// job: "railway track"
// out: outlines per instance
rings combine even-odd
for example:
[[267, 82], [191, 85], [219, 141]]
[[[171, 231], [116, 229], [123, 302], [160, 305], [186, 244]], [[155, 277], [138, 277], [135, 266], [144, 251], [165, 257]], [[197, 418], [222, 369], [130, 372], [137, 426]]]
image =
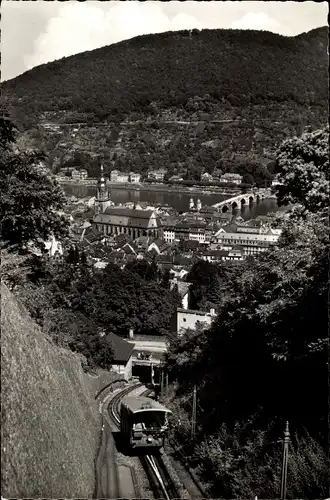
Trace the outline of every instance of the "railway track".
[[[166, 500], [171, 500], [180, 498], [178, 491], [161, 457], [159, 452], [152, 455], [145, 455], [139, 458], [144, 468], [156, 498], [163, 498]], [[112, 418], [118, 427], [120, 426], [119, 404], [122, 398], [127, 395], [135, 389], [142, 386], [144, 384], [137, 384], [121, 391], [113, 397], [109, 405], [109, 412]], [[146, 390], [141, 395], [146, 396], [154, 391]]]

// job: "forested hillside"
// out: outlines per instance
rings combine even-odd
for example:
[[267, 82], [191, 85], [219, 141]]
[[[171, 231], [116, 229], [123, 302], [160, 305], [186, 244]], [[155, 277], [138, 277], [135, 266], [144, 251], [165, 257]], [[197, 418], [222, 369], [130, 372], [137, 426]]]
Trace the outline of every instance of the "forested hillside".
[[[84, 165], [93, 176], [96, 170], [95, 160], [101, 158], [108, 170], [115, 168], [145, 172], [151, 168], [166, 167], [170, 174], [182, 172], [187, 178], [196, 179], [204, 170], [238, 171], [246, 175], [254, 175], [262, 181], [269, 179], [272, 172], [271, 164], [277, 147], [285, 138], [299, 133], [308, 125], [317, 128], [326, 122], [328, 77], [327, 70], [327, 28], [321, 28], [295, 37], [285, 37], [267, 32], [222, 30], [185, 31], [143, 36], [40, 66], [4, 84], [3, 89], [6, 98], [15, 109], [16, 117], [25, 131], [25, 144], [42, 147], [51, 153], [51, 164], [55, 170], [73, 161], [78, 167]], [[257, 180], [246, 177], [246, 182]], [[62, 125], [52, 129], [54, 123]]]
[[118, 113], [123, 115], [135, 109], [142, 110], [153, 101], [161, 102], [165, 106], [186, 104], [191, 97], [203, 96], [207, 93], [219, 100], [226, 99], [232, 104], [246, 105], [250, 103], [293, 101], [299, 103], [325, 105], [327, 98], [327, 73], [326, 62], [327, 30], [322, 28], [297, 37], [285, 37], [267, 32], [222, 30], [185, 31], [143, 36], [39, 66], [4, 84], [4, 91], [19, 100], [21, 106], [39, 113], [43, 111], [72, 110], [83, 113], [92, 113], [101, 118]]
[[[289, 421], [291, 436], [288, 466], [287, 498], [320, 498], [329, 496], [328, 416], [328, 353], [329, 227], [329, 127], [286, 141], [281, 146], [277, 159], [281, 185], [277, 193], [278, 202], [299, 204], [284, 221], [273, 219], [273, 223], [281, 225], [282, 231], [277, 248], [241, 262], [214, 264], [200, 261], [191, 270], [187, 278], [191, 283], [191, 306], [201, 308], [214, 304], [218, 315], [208, 330], [187, 331], [181, 338], [173, 335], [168, 353], [168, 367], [173, 383], [165, 401], [179, 417], [172, 424], [176, 439], [181, 443], [184, 455], [190, 457], [204, 481], [211, 483], [211, 498], [279, 498], [282, 452], [281, 441], [285, 424]], [[192, 393], [195, 385], [197, 393], [196, 439], [191, 441]]]

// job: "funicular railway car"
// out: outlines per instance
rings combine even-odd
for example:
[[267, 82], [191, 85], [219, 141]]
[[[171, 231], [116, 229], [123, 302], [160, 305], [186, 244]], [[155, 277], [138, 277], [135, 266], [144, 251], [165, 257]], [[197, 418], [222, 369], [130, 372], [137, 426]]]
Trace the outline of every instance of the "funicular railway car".
[[132, 448], [159, 448], [163, 447], [168, 428], [168, 415], [173, 413], [158, 402], [146, 397], [136, 397], [128, 396], [123, 398], [120, 411], [121, 433], [123, 438], [128, 446]]

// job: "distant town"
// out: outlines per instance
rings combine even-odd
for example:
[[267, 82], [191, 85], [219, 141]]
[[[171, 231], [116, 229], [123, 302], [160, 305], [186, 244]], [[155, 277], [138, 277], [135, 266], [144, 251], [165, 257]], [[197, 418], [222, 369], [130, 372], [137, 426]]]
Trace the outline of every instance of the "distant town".
[[[242, 260], [249, 256], [254, 256], [275, 246], [282, 231], [271, 226], [272, 217], [262, 215], [256, 220], [244, 221], [226, 201], [213, 206], [203, 206], [199, 197], [191, 197], [186, 212], [180, 214], [170, 206], [154, 206], [147, 202], [129, 202], [116, 206], [112, 200], [108, 182], [101, 166], [101, 173], [95, 187], [95, 196], [79, 199], [73, 197], [69, 198], [68, 210], [72, 219], [72, 230], [77, 242], [84, 247], [96, 267], [103, 268], [111, 261], [124, 267], [127, 262], [136, 259], [148, 259], [155, 258], [160, 267], [169, 268], [174, 276], [181, 272], [187, 273], [192, 264], [199, 259], [214, 263], [222, 261]], [[230, 202], [237, 199], [237, 203], [233, 202], [235, 208], [238, 203], [256, 203], [259, 199], [272, 195], [269, 189], [253, 189], [251, 196], [237, 196], [229, 199]], [[111, 171], [110, 183], [140, 182], [140, 174]], [[71, 169], [72, 180], [87, 180], [87, 171]], [[242, 176], [235, 174], [224, 174], [223, 180], [239, 185]], [[150, 178], [162, 182], [165, 171], [150, 172]]]

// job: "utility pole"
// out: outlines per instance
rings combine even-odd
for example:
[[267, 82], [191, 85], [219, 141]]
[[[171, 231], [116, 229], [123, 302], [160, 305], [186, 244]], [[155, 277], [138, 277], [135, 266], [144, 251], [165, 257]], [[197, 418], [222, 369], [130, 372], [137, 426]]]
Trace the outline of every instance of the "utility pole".
[[108, 347], [106, 342], [104, 354], [104, 368], [107, 369], [106, 367], [107, 365], [106, 366], [107, 360], [107, 351]]
[[168, 371], [166, 371], [165, 381], [166, 393], [168, 393]]
[[196, 422], [197, 404], [197, 390], [196, 385], [195, 383], [193, 390], [193, 400], [192, 419], [191, 432], [191, 436], [192, 440], [195, 436], [196, 426]]
[[153, 387], [154, 385], [154, 367], [152, 363], [151, 365], [151, 383]]
[[161, 371], [161, 395], [163, 395], [164, 391], [164, 369], [162, 366]]
[[281, 500], [285, 500], [286, 498], [287, 475], [288, 460], [289, 444], [290, 438], [289, 427], [289, 423], [287, 420], [286, 425], [286, 427], [284, 432], [283, 449], [282, 475], [281, 476]]

